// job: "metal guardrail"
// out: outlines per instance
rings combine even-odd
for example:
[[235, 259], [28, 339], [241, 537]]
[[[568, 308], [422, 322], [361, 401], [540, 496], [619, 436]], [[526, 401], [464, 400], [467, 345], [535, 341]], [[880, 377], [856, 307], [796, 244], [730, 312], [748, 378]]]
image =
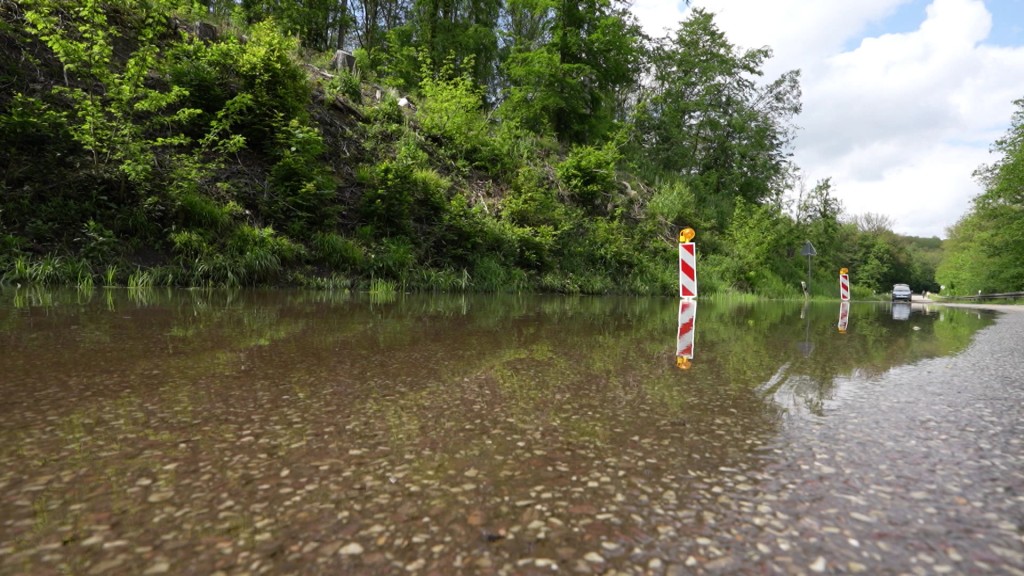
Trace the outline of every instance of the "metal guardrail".
[[1012, 292], [1008, 293], [984, 294], [965, 296], [952, 296], [932, 295], [942, 299], [955, 300], [984, 300], [993, 299], [1016, 298], [1024, 298], [1024, 292]]

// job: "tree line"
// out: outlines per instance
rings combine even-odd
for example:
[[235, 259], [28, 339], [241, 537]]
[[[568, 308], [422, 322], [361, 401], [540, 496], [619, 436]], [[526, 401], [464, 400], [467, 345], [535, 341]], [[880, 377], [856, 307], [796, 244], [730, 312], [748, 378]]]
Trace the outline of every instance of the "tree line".
[[[12, 90], [0, 94], [0, 162], [9, 168], [0, 179], [0, 263], [6, 282], [211, 285], [287, 284], [358, 287], [381, 281], [414, 289], [675, 293], [675, 234], [686, 225], [697, 229], [702, 292], [734, 290], [773, 296], [797, 296], [808, 271], [798, 248], [810, 240], [818, 250], [812, 269], [814, 292], [834, 297], [837, 268], [849, 267], [857, 298], [886, 291], [895, 281], [934, 291], [940, 240], [899, 237], [884, 216], [845, 215], [828, 179], [807, 184], [791, 157], [800, 104], [799, 70], [764, 79], [770, 48], [743, 49], [731, 43], [708, 12], [695, 8], [674, 30], [659, 38], [645, 36], [626, 3], [613, 0], [312, 0], [300, 3], [218, 0], [26, 0], [0, 4], [0, 70]], [[332, 70], [326, 65], [339, 47], [355, 54], [355, 70]], [[200, 23], [213, 24], [214, 34], [195, 33]]]
[[994, 163], [979, 167], [974, 174], [983, 187], [983, 192], [973, 199], [971, 208], [949, 231], [947, 245], [937, 271], [937, 279], [944, 287], [943, 292], [958, 295], [1024, 292], [1024, 98], [1014, 101], [1015, 107], [1007, 133], [993, 143], [991, 151], [998, 156]]

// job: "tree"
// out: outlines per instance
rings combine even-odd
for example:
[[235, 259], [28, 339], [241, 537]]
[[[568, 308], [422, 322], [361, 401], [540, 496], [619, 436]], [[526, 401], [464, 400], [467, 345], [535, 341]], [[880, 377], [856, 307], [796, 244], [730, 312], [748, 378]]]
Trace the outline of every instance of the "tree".
[[406, 8], [403, 0], [350, 0], [350, 10], [355, 23], [354, 31], [357, 43], [369, 56], [371, 64], [375, 65], [385, 45], [385, 39], [388, 31], [398, 25], [405, 16]]
[[431, 68], [427, 73], [436, 73], [442, 65], [452, 67], [457, 76], [467, 72], [481, 86], [489, 86], [493, 81], [498, 50], [497, 26], [500, 10], [500, 0], [412, 0], [407, 20], [402, 25], [391, 30], [387, 58], [390, 75], [407, 88], [413, 88], [418, 84], [422, 70], [421, 62], [426, 62]]
[[624, 118], [625, 114], [618, 95], [633, 88], [638, 78], [642, 53], [640, 26], [624, 5], [614, 0], [587, 0], [581, 2], [542, 0], [520, 0], [510, 4], [507, 21], [514, 26], [505, 35], [507, 58], [502, 65], [507, 84], [501, 115], [538, 132], [553, 132], [564, 142], [578, 144], [599, 144], [611, 135], [616, 120]]
[[891, 232], [896, 223], [892, 217], [876, 213], [866, 213], [860, 215], [854, 216], [851, 221], [861, 233], [870, 234], [877, 234], [885, 232]]
[[641, 30], [626, 4], [610, 0], [562, 0], [556, 13], [553, 39], [561, 65], [569, 77], [563, 85], [565, 102], [571, 104], [554, 115], [555, 131], [563, 140], [576, 143], [595, 142], [610, 132], [610, 124], [620, 116], [616, 96], [619, 91], [633, 86], [639, 76]]
[[[301, 2], [278, 2], [274, 0], [241, 0], [241, 9], [246, 19], [250, 24], [262, 21], [268, 18], [274, 18], [286, 33], [298, 35], [303, 46], [321, 51], [336, 47], [342, 47], [348, 30], [351, 25], [347, 0], [305, 0]], [[211, 5], [211, 9], [222, 3], [222, 0], [207, 0]]]
[[945, 287], [944, 293], [955, 295], [973, 294], [979, 291], [992, 292], [996, 288], [989, 281], [989, 272], [999, 264], [984, 250], [984, 245], [990, 241], [991, 233], [987, 228], [987, 224], [977, 213], [970, 211], [948, 230], [948, 238], [945, 243], [942, 259], [936, 271], [936, 280]]
[[1010, 127], [1005, 135], [995, 141], [990, 151], [1001, 156], [992, 164], [979, 167], [975, 172], [975, 176], [985, 189], [975, 200], [969, 213], [949, 230], [949, 245], [938, 271], [938, 279], [956, 292], [963, 293], [979, 290], [986, 292], [1006, 292], [1024, 290], [1024, 98], [1014, 101], [1016, 109], [1012, 116]]
[[711, 13], [697, 8], [674, 34], [656, 41], [652, 51], [652, 72], [642, 91], [636, 113], [634, 142], [638, 156], [655, 169], [677, 173], [685, 177], [702, 202], [708, 206], [721, 226], [731, 214], [735, 197], [756, 203], [779, 199], [792, 178], [789, 147], [793, 137], [792, 119], [801, 109], [798, 71], [790, 71], [769, 84], [759, 85], [754, 80], [763, 74], [762, 65], [772, 54], [768, 48], [742, 51], [732, 45], [714, 23]]

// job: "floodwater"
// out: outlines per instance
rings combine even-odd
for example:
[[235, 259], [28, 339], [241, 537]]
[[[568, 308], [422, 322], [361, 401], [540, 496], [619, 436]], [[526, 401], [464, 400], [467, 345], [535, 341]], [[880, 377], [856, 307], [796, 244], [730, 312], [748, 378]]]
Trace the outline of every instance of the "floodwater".
[[1024, 380], [1019, 351], [1022, 322], [980, 311], [877, 303], [734, 302], [582, 297], [405, 295], [386, 301], [333, 292], [171, 290], [0, 291], [0, 574], [696, 574], [711, 573], [1024, 574]]

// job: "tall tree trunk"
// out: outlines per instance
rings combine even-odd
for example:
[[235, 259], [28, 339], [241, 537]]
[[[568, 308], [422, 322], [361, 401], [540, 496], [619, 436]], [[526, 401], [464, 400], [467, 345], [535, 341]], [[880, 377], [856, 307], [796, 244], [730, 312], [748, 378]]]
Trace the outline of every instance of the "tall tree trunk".
[[336, 48], [340, 50], [345, 49], [345, 41], [348, 24], [348, 0], [339, 0], [339, 12], [337, 26], [337, 31], [336, 35], [337, 39]]

